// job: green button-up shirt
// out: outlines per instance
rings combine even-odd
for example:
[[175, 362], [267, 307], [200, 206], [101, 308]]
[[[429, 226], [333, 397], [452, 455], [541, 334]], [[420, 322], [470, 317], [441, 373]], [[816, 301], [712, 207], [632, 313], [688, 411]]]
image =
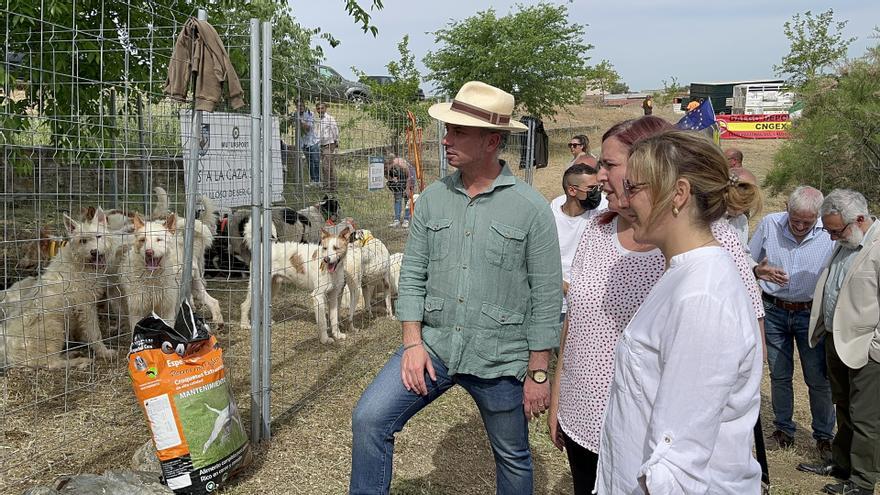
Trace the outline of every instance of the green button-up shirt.
[[548, 202], [530, 186], [515, 177], [503, 161], [501, 173], [487, 190], [472, 198], [467, 196], [459, 171], [429, 186], [417, 201], [400, 273], [397, 315], [400, 321], [422, 321], [422, 338], [428, 350], [446, 364], [450, 375], [460, 373], [486, 378], [514, 376], [522, 380], [526, 374], [529, 352], [556, 348], [559, 344], [562, 275], [555, 221]]

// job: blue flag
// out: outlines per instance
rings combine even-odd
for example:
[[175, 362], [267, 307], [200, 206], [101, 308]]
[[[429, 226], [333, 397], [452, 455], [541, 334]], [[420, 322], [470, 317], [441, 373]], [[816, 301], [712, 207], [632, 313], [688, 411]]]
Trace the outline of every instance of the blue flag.
[[709, 98], [706, 98], [697, 108], [686, 113], [678, 122], [674, 127], [684, 130], [701, 130], [709, 127], [715, 124], [715, 113]]

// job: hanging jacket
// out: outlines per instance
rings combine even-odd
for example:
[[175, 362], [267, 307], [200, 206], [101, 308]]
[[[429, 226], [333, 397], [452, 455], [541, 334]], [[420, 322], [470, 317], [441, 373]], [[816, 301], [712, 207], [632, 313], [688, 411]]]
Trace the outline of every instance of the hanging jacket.
[[[547, 166], [549, 161], [549, 137], [544, 127], [543, 121], [539, 118], [530, 116], [523, 116], [519, 121], [528, 126], [529, 121], [535, 122], [533, 141], [534, 150], [533, 165], [536, 168], [543, 168]], [[521, 133], [520, 141], [521, 147], [520, 168], [523, 169], [527, 167], [527, 157], [528, 133]]]
[[176, 100], [186, 101], [193, 73], [197, 74], [195, 92], [196, 110], [213, 111], [215, 106], [222, 98], [222, 86], [225, 81], [228, 86], [228, 97], [230, 106], [234, 109], [244, 106], [243, 92], [239, 79], [232, 65], [223, 43], [215, 29], [208, 23], [191, 17], [185, 25], [176, 42], [170, 62], [164, 92]]

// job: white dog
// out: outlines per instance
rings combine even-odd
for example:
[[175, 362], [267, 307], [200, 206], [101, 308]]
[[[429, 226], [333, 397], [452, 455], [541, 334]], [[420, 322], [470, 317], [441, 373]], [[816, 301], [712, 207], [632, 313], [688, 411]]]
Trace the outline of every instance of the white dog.
[[233, 424], [237, 424], [240, 432], [244, 435], [244, 430], [239, 417], [237, 409], [232, 400], [229, 403], [224, 409], [220, 410], [214, 408], [205, 403], [205, 407], [217, 415], [217, 418], [215, 419], [212, 431], [208, 439], [203, 446], [202, 454], [205, 454], [212, 444], [222, 435], [221, 444], [229, 438]]
[[[391, 285], [390, 292], [392, 298], [396, 298], [398, 293], [400, 270], [403, 258], [403, 253], [392, 253], [389, 258], [390, 264], [389, 272]], [[351, 295], [348, 284], [346, 285], [341, 296], [340, 307], [340, 311], [350, 311], [350, 305]], [[378, 297], [384, 298], [388, 292], [384, 288], [377, 285], [373, 289], [380, 289], [374, 292], [370, 301], [371, 306], [375, 303]], [[358, 299], [355, 311], [361, 311], [364, 307], [363, 299]]]
[[[127, 253], [120, 271], [124, 296], [127, 304], [129, 321], [132, 331], [139, 320], [154, 313], [164, 320], [171, 322], [175, 319], [180, 297], [180, 287], [183, 270], [184, 232], [185, 221], [170, 213], [163, 222], [158, 220], [145, 222], [137, 215], [134, 219], [134, 243]], [[216, 211], [208, 200], [202, 197], [204, 210], [201, 219], [196, 219], [194, 225], [191, 293], [193, 297], [209, 308], [213, 322], [217, 325], [223, 325], [223, 318], [219, 302], [207, 293], [204, 278], [204, 254], [213, 241], [213, 232], [209, 226], [216, 225]]]
[[350, 237], [349, 257], [345, 266], [345, 280], [346, 286], [349, 290], [349, 321], [351, 330], [355, 330], [354, 323], [354, 311], [350, 308], [358, 308], [361, 291], [363, 291], [363, 307], [372, 316], [372, 298], [374, 290], [383, 290], [385, 294], [385, 300], [386, 314], [389, 318], [394, 319], [391, 303], [390, 256], [387, 248], [382, 241], [372, 236], [370, 230], [355, 230]]
[[[280, 289], [282, 284], [289, 283], [310, 291], [321, 343], [328, 344], [347, 337], [338, 330], [338, 300], [344, 284], [344, 268], [348, 246], [349, 229], [344, 229], [337, 237], [321, 230], [321, 244], [286, 242], [272, 244], [271, 266], [272, 290], [273, 297]], [[247, 294], [241, 306], [240, 328], [250, 330], [251, 292], [251, 284], [249, 283]], [[330, 321], [329, 336], [327, 321], [328, 309]]]
[[6, 293], [6, 302], [14, 311], [7, 311], [4, 326], [0, 332], [0, 366], [45, 366], [53, 370], [67, 366], [86, 368], [92, 361], [87, 357], [65, 359], [62, 354], [66, 342], [85, 339], [99, 358], [108, 359], [115, 354], [102, 343], [96, 304], [103, 298], [103, 289], [106, 285], [108, 259], [113, 256], [117, 247], [113, 242], [114, 237], [108, 230], [108, 218], [101, 208], [97, 208], [90, 222], [80, 223], [64, 214], [64, 221], [69, 238], [39, 277], [22, 281], [18, 289]]

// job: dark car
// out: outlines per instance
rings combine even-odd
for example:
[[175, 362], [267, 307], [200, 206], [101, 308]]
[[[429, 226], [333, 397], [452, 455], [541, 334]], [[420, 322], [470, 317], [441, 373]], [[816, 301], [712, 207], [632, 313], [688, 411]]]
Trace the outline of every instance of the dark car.
[[[383, 75], [372, 75], [370, 76], [365, 76], [365, 79], [371, 82], [373, 82], [379, 85], [384, 85], [391, 84], [394, 80], [393, 76]], [[413, 96], [415, 100], [421, 101], [425, 100], [425, 96], [424, 91], [420, 88], [418, 88], [417, 93]]]
[[305, 98], [321, 101], [336, 102], [346, 102], [363, 103], [369, 101], [372, 97], [370, 88], [366, 85], [359, 82], [351, 81], [344, 78], [336, 71], [330, 67], [323, 65], [318, 65], [313, 72], [303, 75], [302, 91]]

